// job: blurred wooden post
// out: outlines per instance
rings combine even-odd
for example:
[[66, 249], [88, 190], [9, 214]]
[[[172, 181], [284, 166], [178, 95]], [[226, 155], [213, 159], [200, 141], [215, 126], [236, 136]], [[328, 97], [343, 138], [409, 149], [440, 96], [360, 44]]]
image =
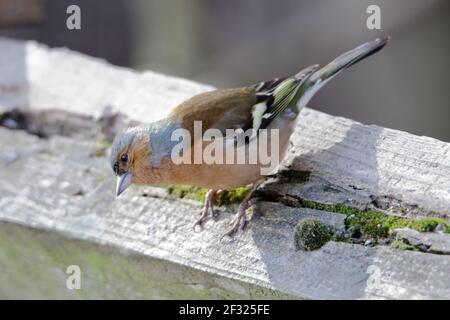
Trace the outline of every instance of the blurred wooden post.
[[27, 25], [32, 24], [42, 23], [44, 19], [43, 3], [42, 0], [0, 0], [0, 27], [14, 27]]

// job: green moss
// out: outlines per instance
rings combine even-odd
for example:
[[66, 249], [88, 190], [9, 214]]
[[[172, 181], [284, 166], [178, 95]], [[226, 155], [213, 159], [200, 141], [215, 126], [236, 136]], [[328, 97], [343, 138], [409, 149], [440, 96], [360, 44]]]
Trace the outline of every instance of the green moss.
[[410, 228], [422, 232], [429, 232], [434, 231], [439, 224], [444, 224], [446, 232], [449, 232], [450, 224], [445, 220], [438, 218], [426, 218], [418, 220], [391, 216], [375, 211], [367, 211], [363, 212], [360, 212], [346, 219], [347, 227], [359, 228], [362, 233], [374, 238], [390, 237], [396, 228]]
[[196, 187], [188, 185], [168, 185], [170, 186], [166, 186], [167, 192], [171, 195], [180, 198], [191, 199], [196, 201], [203, 202], [206, 194], [208, 190], [205, 188]]
[[418, 220], [393, 216], [385, 214], [381, 212], [373, 210], [364, 210], [364, 211], [341, 204], [332, 205], [319, 203], [302, 199], [298, 200], [298, 202], [301, 207], [343, 214], [349, 216], [346, 220], [346, 227], [362, 231], [361, 232], [363, 237], [376, 239], [381, 238], [390, 237], [396, 228], [403, 228], [407, 227], [422, 232], [429, 232], [434, 231], [439, 224], [443, 224], [445, 233], [450, 233], [450, 223], [443, 219], [433, 217], [420, 219]]
[[443, 225], [445, 229], [444, 230], [445, 233], [450, 233], [450, 224], [446, 221], [444, 219], [436, 218], [424, 218], [426, 219], [416, 220], [410, 220], [407, 226], [410, 228], [417, 230], [417, 231], [426, 232], [434, 231], [439, 224]]
[[[203, 202], [208, 189], [204, 188], [196, 187], [188, 185], [170, 185], [165, 187], [169, 194], [176, 197], [181, 198], [191, 199], [196, 201]], [[249, 188], [245, 187], [240, 187], [238, 188], [224, 191], [216, 197], [215, 202], [218, 206], [226, 205], [234, 203], [239, 203], [242, 201], [249, 191]]]
[[346, 221], [347, 228], [359, 229], [362, 234], [376, 239], [382, 237], [386, 237], [389, 235], [389, 231], [391, 222], [391, 217], [384, 216], [384, 215], [374, 211], [369, 211], [365, 212], [360, 212], [352, 214]]
[[420, 251], [420, 249], [416, 246], [410, 244], [400, 240], [396, 240], [392, 243], [392, 247], [396, 248], [396, 249], [414, 251]]
[[333, 212], [348, 215], [355, 214], [360, 212], [362, 211], [355, 208], [354, 208], [341, 204], [332, 205], [328, 204], [324, 204], [312, 201], [301, 199], [298, 204], [302, 207], [307, 208], [324, 211]]
[[243, 200], [250, 190], [246, 187], [240, 187], [238, 188], [224, 191], [216, 198], [215, 203], [220, 206], [225, 205], [227, 205], [233, 203], [239, 203]]
[[312, 251], [320, 248], [327, 242], [332, 239], [333, 235], [334, 235], [333, 228], [318, 221], [313, 219], [303, 219], [298, 222], [295, 228], [294, 238], [296, 250]]

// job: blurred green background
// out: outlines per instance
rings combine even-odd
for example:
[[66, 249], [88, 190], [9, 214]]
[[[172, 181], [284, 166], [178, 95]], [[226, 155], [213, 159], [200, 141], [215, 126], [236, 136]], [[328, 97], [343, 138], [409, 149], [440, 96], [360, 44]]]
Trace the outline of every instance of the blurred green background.
[[[391, 34], [392, 40], [386, 49], [363, 63], [349, 70], [332, 82], [313, 99], [309, 106], [334, 115], [344, 116], [369, 124], [375, 124], [450, 141], [449, 68], [450, 45], [448, 32], [450, 21], [450, 1], [444, 0], [370, 0], [283, 0], [279, 1], [263, 0], [82, 0], [0, 0], [0, 36], [23, 39], [34, 39], [54, 47], [63, 46], [105, 59], [111, 63], [141, 70], [149, 69], [223, 87], [241, 86], [280, 76], [292, 74], [308, 65], [316, 63], [325, 64], [339, 54], [377, 36]], [[69, 31], [66, 27], [66, 7], [71, 4], [80, 5], [82, 30]], [[368, 30], [366, 26], [367, 6], [376, 3], [381, 9], [381, 30]]]

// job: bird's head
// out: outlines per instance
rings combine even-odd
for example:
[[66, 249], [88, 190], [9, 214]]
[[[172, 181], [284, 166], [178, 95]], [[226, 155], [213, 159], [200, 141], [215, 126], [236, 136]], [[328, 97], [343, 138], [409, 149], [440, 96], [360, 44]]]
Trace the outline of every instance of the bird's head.
[[148, 149], [148, 139], [145, 134], [143, 134], [139, 128], [130, 128], [115, 137], [113, 142], [111, 152], [111, 165], [113, 170], [117, 177], [116, 192], [116, 196], [118, 196], [130, 186], [136, 179], [136, 175], [140, 164], [144, 162], [144, 158], [148, 157], [149, 150]]

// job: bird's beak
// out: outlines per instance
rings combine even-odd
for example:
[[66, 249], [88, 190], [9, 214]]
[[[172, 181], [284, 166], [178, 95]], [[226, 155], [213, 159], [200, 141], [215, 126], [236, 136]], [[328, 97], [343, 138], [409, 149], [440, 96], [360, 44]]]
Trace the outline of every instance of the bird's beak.
[[132, 178], [132, 174], [130, 172], [126, 172], [118, 177], [117, 179], [116, 190], [116, 196], [118, 197], [126, 188], [130, 186]]

